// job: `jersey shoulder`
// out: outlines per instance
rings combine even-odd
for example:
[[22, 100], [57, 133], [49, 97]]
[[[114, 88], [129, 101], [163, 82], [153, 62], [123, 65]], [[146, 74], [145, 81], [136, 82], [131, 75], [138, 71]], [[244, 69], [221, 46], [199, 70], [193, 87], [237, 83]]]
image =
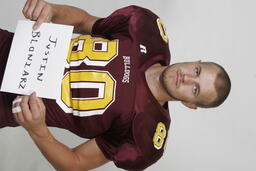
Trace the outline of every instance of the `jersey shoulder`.
[[122, 8], [115, 11], [107, 17], [97, 20], [92, 29], [92, 33], [98, 35], [105, 36], [108, 38], [112, 38], [116, 36], [126, 36], [131, 39], [132, 34], [139, 32], [137, 31], [142, 31], [150, 28], [151, 23], [155, 24], [157, 20], [159, 17], [151, 11], [148, 9], [133, 5], [126, 7]]
[[142, 154], [141, 160], [145, 160], [144, 161], [142, 165], [147, 166], [151, 165], [157, 161], [161, 158], [164, 152], [167, 141], [168, 133], [171, 121], [167, 102], [164, 106], [161, 106], [150, 91], [148, 86], [147, 86], [145, 78], [142, 72], [136, 88], [137, 93], [135, 99], [135, 107], [136, 115], [133, 121], [133, 136], [136, 146]]

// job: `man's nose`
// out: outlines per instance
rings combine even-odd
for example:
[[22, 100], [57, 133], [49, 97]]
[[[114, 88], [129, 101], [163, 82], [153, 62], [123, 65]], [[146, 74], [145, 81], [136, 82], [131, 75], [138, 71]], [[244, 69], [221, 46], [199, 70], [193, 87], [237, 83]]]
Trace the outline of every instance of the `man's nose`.
[[196, 76], [188, 74], [184, 74], [182, 80], [183, 83], [186, 84], [193, 84], [197, 82], [198, 80], [198, 78]]

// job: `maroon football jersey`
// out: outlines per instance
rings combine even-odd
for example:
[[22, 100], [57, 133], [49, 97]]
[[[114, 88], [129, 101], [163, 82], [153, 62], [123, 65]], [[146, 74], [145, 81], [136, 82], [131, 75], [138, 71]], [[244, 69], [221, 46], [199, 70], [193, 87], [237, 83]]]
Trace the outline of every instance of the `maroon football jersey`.
[[116, 11], [106, 18], [99, 19], [94, 25], [92, 31], [93, 35], [86, 35], [80, 36], [72, 40], [62, 83], [61, 91], [61, 99], [56, 101], [47, 99], [44, 99], [47, 112], [46, 119], [47, 125], [67, 129], [79, 136], [86, 138], [96, 138], [96, 143], [108, 159], [113, 161], [118, 167], [129, 170], [141, 170], [149, 166], [158, 160], [163, 154], [170, 122], [170, 118], [167, 103], [164, 107], [159, 104], [152, 94], [147, 84], [145, 77], [145, 71], [154, 64], [168, 65], [170, 61], [170, 57], [168, 41], [162, 21], [154, 14], [150, 11], [146, 9], [134, 6], [130, 6]]

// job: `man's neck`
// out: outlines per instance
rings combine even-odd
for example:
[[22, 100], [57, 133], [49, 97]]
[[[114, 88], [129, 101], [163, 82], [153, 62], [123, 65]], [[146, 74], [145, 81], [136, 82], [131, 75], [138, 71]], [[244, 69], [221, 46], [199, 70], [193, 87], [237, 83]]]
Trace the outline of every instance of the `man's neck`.
[[164, 105], [167, 101], [173, 100], [166, 92], [161, 84], [160, 78], [161, 74], [166, 67], [167, 66], [162, 66], [159, 64], [154, 64], [146, 70], [145, 75], [148, 86], [151, 92], [156, 99], [159, 103], [160, 105]]

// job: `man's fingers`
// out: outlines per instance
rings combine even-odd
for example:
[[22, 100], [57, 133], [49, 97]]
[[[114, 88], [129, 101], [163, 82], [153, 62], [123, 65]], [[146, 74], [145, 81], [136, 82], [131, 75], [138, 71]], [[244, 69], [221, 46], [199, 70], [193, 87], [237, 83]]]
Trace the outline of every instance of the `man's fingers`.
[[25, 118], [22, 111], [20, 112], [19, 112], [16, 114], [18, 119], [18, 123], [20, 124], [24, 123], [26, 119]]
[[38, 97], [37, 99], [36, 94], [34, 91], [30, 96], [29, 103], [30, 108], [32, 115], [33, 113], [32, 117], [35, 119], [39, 118], [41, 113], [39, 112], [41, 112], [40, 109], [40, 105], [38, 101]]
[[14, 119], [15, 119], [17, 123], [24, 127], [24, 128], [28, 130], [32, 130], [36, 128], [41, 125], [45, 125], [45, 108], [42, 99], [36, 97], [36, 93], [35, 92], [28, 96], [19, 96], [15, 99], [13, 101], [12, 110], [14, 115]]
[[26, 18], [31, 20], [36, 21], [33, 27], [34, 30], [38, 29], [44, 21], [45, 22], [49, 22], [51, 19], [51, 7], [48, 3], [43, 0], [27, 0], [25, 5], [23, 9], [23, 13]]
[[29, 121], [32, 119], [32, 114], [31, 114], [28, 102], [29, 100], [29, 96], [23, 96], [21, 104], [20, 103], [21, 109], [23, 111], [19, 112], [23, 115], [24, 120]]
[[44, 8], [41, 12], [41, 13], [33, 27], [34, 30], [38, 29], [41, 25], [43, 22], [48, 22], [49, 21], [48, 12], [46, 8]]
[[29, 96], [27, 95], [23, 96], [22, 95], [22, 100], [20, 105], [21, 105], [22, 108], [28, 108], [28, 106]]
[[33, 11], [32, 15], [32, 19], [35, 20], [36, 20], [42, 16], [42, 15], [47, 16], [44, 11], [46, 11], [47, 4], [46, 2], [42, 0], [38, 0], [36, 5]]
[[14, 107], [12, 109], [12, 113], [14, 114], [20, 112], [21, 112], [21, 107], [19, 106]]
[[17, 96], [13, 101], [12, 110], [13, 115], [14, 113], [14, 117], [17, 123], [22, 124], [20, 123], [24, 122], [24, 118], [22, 114], [22, 110], [20, 106], [22, 101], [22, 97], [21, 96]]
[[39, 0], [31, 0], [31, 1], [25, 15], [27, 18], [32, 20], [33, 18], [33, 13], [37, 5], [37, 1]]
[[42, 98], [39, 98], [37, 99], [40, 106], [41, 111], [44, 112], [45, 115], [45, 111], [46, 109], [43, 101]]
[[27, 0], [22, 11], [25, 17], [27, 17], [26, 14], [27, 11], [29, 7], [31, 0]]
[[12, 104], [15, 105], [17, 103], [21, 102], [22, 100], [23, 99], [19, 96], [16, 96], [18, 97], [14, 99]]
[[25, 122], [25, 121], [23, 116], [21, 112], [17, 113], [15, 113], [14, 116], [15, 119], [18, 124], [23, 125], [21, 124]]

